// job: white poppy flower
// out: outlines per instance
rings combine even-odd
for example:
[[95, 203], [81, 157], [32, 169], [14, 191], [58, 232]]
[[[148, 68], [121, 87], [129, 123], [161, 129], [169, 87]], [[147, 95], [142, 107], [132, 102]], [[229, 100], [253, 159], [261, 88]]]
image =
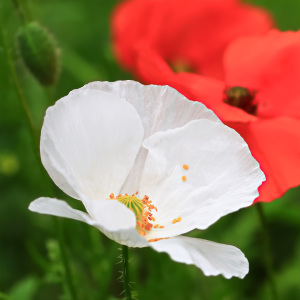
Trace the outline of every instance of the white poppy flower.
[[167, 252], [174, 261], [195, 265], [203, 271], [205, 275], [216, 275], [221, 274], [227, 278], [234, 276], [243, 278], [248, 272], [248, 261], [240, 250], [232, 246], [214, 243], [206, 240], [180, 236], [194, 229], [205, 229], [218, 220], [222, 216], [252, 204], [258, 195], [257, 188], [265, 178], [256, 160], [252, 157], [247, 145], [238, 133], [221, 123], [214, 113], [198, 102], [189, 101], [175, 90], [167, 86], [145, 86], [133, 81], [94, 82], [72, 92], [47, 110], [41, 134], [41, 154], [42, 162], [55, 184], [67, 194], [83, 202], [87, 213], [72, 208], [64, 201], [48, 198], [40, 198], [30, 203], [29, 210], [40, 213], [64, 217], [82, 221], [94, 226], [111, 239], [121, 244], [131, 247], [150, 247], [159, 252]]

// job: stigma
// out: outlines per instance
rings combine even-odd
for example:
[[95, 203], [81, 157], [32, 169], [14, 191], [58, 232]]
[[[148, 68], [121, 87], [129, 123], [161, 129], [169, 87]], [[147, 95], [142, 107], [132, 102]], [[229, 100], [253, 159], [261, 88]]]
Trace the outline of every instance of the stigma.
[[[157, 223], [154, 223], [156, 220], [153, 214], [157, 212], [157, 208], [152, 202], [146, 194], [142, 199], [137, 197], [138, 193], [137, 191], [136, 193], [132, 195], [124, 194], [126, 195], [121, 195], [115, 196], [112, 192], [109, 196], [109, 200], [116, 200], [122, 203], [134, 213], [136, 217], [136, 229], [139, 235], [146, 236], [149, 231], [154, 230], [159, 230], [164, 229], [165, 226]], [[155, 242], [164, 239], [168, 239], [168, 237], [162, 238], [149, 239], [148, 242]], [[173, 225], [181, 221], [181, 217], [176, 218], [172, 222]]]
[[[145, 236], [147, 232], [151, 231], [154, 225], [155, 219], [152, 212], [156, 211], [157, 213], [157, 209], [146, 194], [142, 199], [137, 198], [137, 193], [132, 195], [124, 194], [126, 195], [119, 195], [115, 197], [113, 193], [108, 197], [112, 200], [116, 200], [120, 202], [126, 206], [135, 214], [136, 218], [136, 230], [141, 236]], [[163, 226], [157, 226], [154, 228], [163, 228]]]

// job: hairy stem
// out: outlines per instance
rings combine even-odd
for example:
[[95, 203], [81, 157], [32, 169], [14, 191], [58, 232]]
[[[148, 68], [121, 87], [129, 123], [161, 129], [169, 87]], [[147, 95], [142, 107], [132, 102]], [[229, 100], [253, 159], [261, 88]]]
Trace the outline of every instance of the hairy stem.
[[65, 278], [70, 295], [72, 299], [73, 300], [77, 300], [77, 296], [73, 282], [70, 269], [66, 251], [66, 247], [64, 243], [65, 239], [64, 238], [63, 229], [60, 220], [56, 217], [53, 219], [55, 220], [55, 224], [56, 230], [58, 234], [58, 240], [61, 254], [61, 258], [64, 266], [65, 272]]
[[123, 273], [124, 287], [126, 300], [130, 300], [132, 299], [131, 292], [129, 277], [129, 273], [128, 258], [128, 247], [124, 245], [122, 245], [122, 257]]
[[15, 65], [12, 58], [7, 42], [4, 30], [3, 30], [1, 26], [0, 31], [0, 33], [4, 50], [5, 54], [11, 74], [13, 80], [13, 84], [17, 93], [19, 99], [21, 103], [24, 113], [25, 113], [27, 122], [30, 129], [31, 135], [33, 140], [35, 152], [39, 161], [39, 140], [35, 126], [29, 108], [27, 104], [27, 102], [16, 72]]
[[261, 203], [256, 203], [255, 206], [257, 210], [261, 225], [263, 237], [263, 244], [264, 258], [265, 268], [267, 273], [273, 300], [278, 300], [278, 294], [276, 284], [273, 276], [272, 255], [270, 240], [269, 231], [266, 217]]
[[12, 0], [13, 5], [18, 14], [20, 18], [22, 23], [25, 24], [31, 20], [31, 19], [28, 12], [26, 5], [26, 1], [25, 0], [19, 1], [21, 0]]

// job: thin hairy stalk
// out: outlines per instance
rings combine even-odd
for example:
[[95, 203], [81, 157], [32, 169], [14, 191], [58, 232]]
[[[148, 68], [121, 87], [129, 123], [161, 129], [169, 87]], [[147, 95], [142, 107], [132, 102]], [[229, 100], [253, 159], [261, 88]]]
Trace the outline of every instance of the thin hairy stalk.
[[30, 21], [30, 17], [26, 7], [24, 6], [26, 5], [25, 0], [20, 1], [18, 0], [12, 0], [13, 5], [17, 12], [20, 18], [22, 23], [25, 24]]
[[[13, 81], [14, 86], [26, 117], [27, 122], [32, 138], [34, 146], [34, 152], [37, 158], [38, 164], [42, 171], [42, 174], [46, 174], [41, 163], [39, 152], [39, 139], [36, 128], [34, 124], [33, 119], [31, 114], [23, 91], [16, 71], [14, 62], [9, 49], [6, 39], [5, 32], [0, 25], [0, 35], [8, 64]], [[66, 253], [62, 227], [55, 217], [56, 228], [58, 240], [60, 248], [63, 265], [64, 264], [66, 285], [67, 285], [71, 296], [73, 300], [77, 300], [75, 290], [71, 276], [69, 265]], [[54, 196], [54, 192], [51, 182], [50, 187], [50, 193]], [[46, 180], [49, 180], [48, 175]]]
[[125, 299], [128, 300], [132, 300], [131, 290], [129, 276], [128, 256], [128, 247], [124, 245], [122, 245], [122, 256], [123, 274], [124, 287], [125, 295]]
[[264, 258], [265, 268], [267, 273], [273, 300], [278, 300], [278, 294], [276, 285], [273, 274], [272, 255], [270, 240], [269, 231], [266, 217], [261, 203], [256, 203], [255, 206], [257, 210], [261, 225], [263, 238], [263, 244]]
[[63, 229], [60, 220], [56, 217], [54, 217], [55, 227], [56, 227], [56, 231], [58, 234], [58, 240], [60, 248], [61, 256], [65, 271], [65, 277], [70, 294], [72, 300], [78, 300], [77, 296], [73, 282], [70, 269], [69, 266], [68, 257], [66, 251], [66, 246], [64, 243], [65, 239], [64, 238]]
[[35, 153], [39, 159], [39, 140], [35, 126], [29, 108], [27, 104], [27, 102], [16, 72], [15, 65], [12, 58], [7, 42], [4, 30], [3, 30], [1, 26], [0, 31], [0, 33], [4, 50], [7, 61], [11, 74], [13, 80], [13, 84], [16, 91], [24, 112], [25, 113], [27, 122], [30, 129], [31, 135], [33, 140], [35, 151]]

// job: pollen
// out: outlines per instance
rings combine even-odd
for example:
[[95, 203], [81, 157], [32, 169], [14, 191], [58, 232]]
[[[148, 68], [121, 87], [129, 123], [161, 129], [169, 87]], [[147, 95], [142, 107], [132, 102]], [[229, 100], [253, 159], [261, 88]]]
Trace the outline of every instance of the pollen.
[[177, 223], [181, 221], [181, 217], [177, 217], [179, 218], [175, 218], [172, 222], [172, 224], [173, 224]]
[[190, 167], [186, 164], [184, 164], [183, 167], [183, 169], [188, 170], [189, 168]]
[[[123, 204], [133, 212], [136, 216], [136, 230], [141, 236], [145, 236], [147, 232], [151, 231], [153, 227], [158, 229], [159, 224], [154, 225], [153, 223], [155, 219], [153, 215], [153, 211], [154, 209], [157, 213], [157, 209], [146, 194], [143, 199], [136, 198], [137, 192], [131, 196], [127, 194], [123, 195], [118, 195], [116, 198], [112, 192], [109, 197], [112, 200], [117, 200]], [[164, 228], [161, 225], [160, 228]]]
[[187, 176], [182, 176], [182, 181], [185, 182], [187, 178], [185, 177]]
[[169, 237], [165, 237], [167, 238], [157, 238], [148, 240], [148, 242], [155, 242], [165, 239], [169, 239]]

